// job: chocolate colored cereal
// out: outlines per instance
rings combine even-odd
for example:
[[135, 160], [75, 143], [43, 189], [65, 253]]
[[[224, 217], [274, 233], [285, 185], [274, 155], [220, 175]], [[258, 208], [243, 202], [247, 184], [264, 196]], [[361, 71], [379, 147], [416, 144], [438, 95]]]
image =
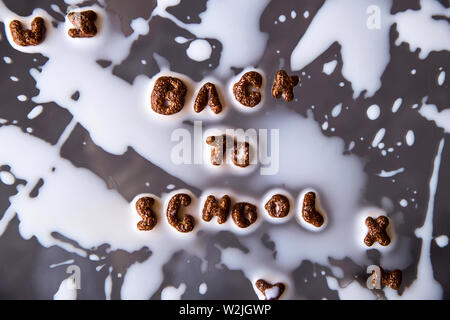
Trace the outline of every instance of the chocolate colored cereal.
[[271, 197], [267, 203], [266, 203], [264, 208], [266, 209], [270, 216], [277, 218], [282, 218], [287, 216], [290, 210], [290, 204], [288, 198], [283, 195], [279, 194], [276, 194]]
[[254, 71], [251, 71], [244, 74], [238, 82], [234, 84], [233, 89], [233, 93], [237, 101], [238, 101], [245, 106], [249, 107], [253, 107], [259, 104], [261, 100], [261, 93], [258, 91], [254, 91], [253, 88], [260, 89], [262, 85], [262, 77], [259, 73]]
[[154, 213], [151, 208], [153, 205], [155, 201], [153, 198], [149, 197], [142, 197], [136, 201], [136, 205], [135, 205], [137, 213], [139, 214], [142, 219], [142, 220], [137, 223], [137, 228], [142, 231], [148, 231], [152, 230], [155, 225], [156, 225], [157, 221], [156, 215]]
[[313, 192], [309, 192], [305, 194], [303, 202], [302, 212], [302, 216], [305, 221], [310, 224], [311, 224], [316, 227], [320, 227], [324, 223], [324, 219], [322, 215], [316, 210], [315, 206], [316, 198], [316, 194]]
[[389, 224], [389, 219], [385, 216], [379, 216], [378, 218], [374, 219], [371, 217], [366, 218], [365, 223], [369, 230], [364, 240], [365, 244], [370, 247], [376, 240], [381, 246], [386, 246], [390, 244], [390, 238], [387, 234], [386, 229]]
[[31, 30], [27, 29], [23, 29], [22, 23], [17, 20], [12, 20], [9, 26], [13, 40], [17, 45], [22, 46], [34, 46], [38, 45], [43, 41], [45, 37], [46, 29], [44, 19], [40, 17], [37, 17], [32, 20], [31, 25]]
[[208, 104], [212, 110], [216, 115], [222, 111], [222, 105], [219, 98], [215, 85], [209, 82], [208, 82], [203, 85], [199, 91], [194, 104], [194, 111], [197, 113], [201, 112]]
[[224, 163], [224, 156], [226, 152], [226, 135], [221, 135], [219, 136], [211, 136], [207, 137], [206, 142], [208, 145], [212, 146], [211, 153], [211, 157], [210, 157], [212, 165], [218, 166]]
[[233, 162], [236, 166], [243, 167], [243, 168], [249, 166], [250, 162], [250, 146], [248, 142], [238, 142], [235, 138], [234, 143], [233, 158]]
[[257, 209], [255, 205], [245, 202], [239, 202], [234, 205], [232, 211], [232, 218], [234, 222], [238, 227], [243, 228], [247, 228], [257, 220]]
[[[387, 271], [380, 267], [381, 276], [380, 283], [384, 286], [388, 286], [392, 288], [394, 290], [398, 290], [400, 287], [402, 280], [402, 271], [401, 271], [397, 269], [391, 272]], [[375, 287], [376, 282], [377, 282], [375, 269], [372, 273], [372, 283]]]
[[298, 76], [288, 76], [285, 70], [279, 70], [276, 75], [273, 85], [272, 89], [272, 93], [273, 97], [278, 99], [283, 96], [285, 101], [288, 102], [292, 100], [294, 96], [293, 92], [293, 88], [300, 82]]
[[178, 78], [164, 76], [157, 79], [154, 85], [151, 95], [151, 106], [154, 111], [160, 114], [167, 115], [174, 114], [182, 110], [184, 106], [184, 102], [187, 91], [185, 84]]
[[[256, 281], [255, 285], [257, 289], [263, 293], [267, 301], [268, 300], [278, 300], [284, 292], [285, 290], [285, 285], [282, 283], [277, 283], [273, 284], [273, 285], [266, 281], [262, 279], [260, 279]], [[266, 290], [274, 288], [274, 287], [278, 287], [278, 293], [276, 296], [268, 298], [266, 294]]]
[[228, 217], [231, 201], [229, 195], [224, 195], [218, 202], [215, 197], [211, 195], [209, 195], [206, 200], [204, 206], [203, 210], [202, 215], [203, 220], [209, 222], [215, 215], [217, 218], [217, 223], [221, 224], [225, 223]]
[[95, 23], [97, 19], [97, 15], [95, 11], [91, 10], [79, 12], [72, 12], [68, 14], [67, 18], [72, 24], [76, 28], [72, 28], [68, 30], [68, 35], [73, 38], [87, 38], [94, 37], [97, 33], [97, 29]]
[[195, 220], [191, 215], [185, 214], [182, 220], [178, 217], [178, 212], [181, 205], [185, 206], [185, 207], [189, 206], [191, 202], [191, 197], [187, 194], [181, 193], [173, 196], [170, 200], [168, 204], [167, 211], [167, 217], [169, 224], [175, 228], [180, 232], [185, 233], [192, 231], [195, 225]]

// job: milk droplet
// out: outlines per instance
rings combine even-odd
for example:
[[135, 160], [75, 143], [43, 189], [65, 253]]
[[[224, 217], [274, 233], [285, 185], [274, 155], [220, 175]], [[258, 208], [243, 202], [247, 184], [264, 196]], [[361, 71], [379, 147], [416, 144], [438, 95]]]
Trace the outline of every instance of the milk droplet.
[[440, 247], [443, 248], [447, 246], [449, 241], [449, 240], [448, 236], [444, 235], [442, 235], [435, 238], [435, 240], [436, 244]]
[[19, 95], [18, 97], [17, 95], [17, 99], [22, 102], [26, 101], [27, 100], [27, 96], [23, 95]]
[[403, 98], [397, 98], [394, 102], [392, 108], [392, 112], [395, 113], [397, 112], [401, 105], [403, 100], [401, 99]]
[[0, 181], [7, 185], [13, 185], [15, 183], [15, 179], [14, 175], [9, 172], [5, 171], [1, 171], [0, 174]]
[[378, 105], [374, 104], [370, 106], [369, 106], [367, 110], [367, 117], [371, 120], [376, 120], [380, 115], [380, 109]]
[[405, 207], [408, 205], [408, 201], [405, 199], [401, 199], [399, 202], [400, 206]]
[[332, 60], [332, 61], [325, 63], [324, 63], [323, 67], [322, 72], [328, 75], [332, 74], [335, 69], [337, 65], [337, 60]]
[[189, 58], [195, 61], [201, 62], [206, 60], [210, 58], [212, 52], [212, 48], [207, 40], [200, 39], [199, 39], [192, 41], [186, 51], [187, 54]]
[[43, 110], [43, 106], [41, 105], [37, 105], [39, 106], [35, 106], [27, 115], [28, 120], [29, 119], [33, 119], [40, 115], [41, 114]]
[[90, 255], [89, 256], [89, 260], [94, 261], [99, 261], [100, 259], [100, 257], [98, 255], [92, 254]]
[[[379, 129], [374, 138], [371, 145], [373, 146], [371, 147], [375, 147], [379, 145], [384, 136], [386, 131], [385, 128], [380, 128], [382, 129]], [[384, 146], [385, 145], [381, 146], [384, 147]]]
[[207, 290], [207, 284], [205, 283], [201, 283], [199, 287], [199, 293], [202, 295], [206, 294]]
[[144, 18], [140, 17], [133, 20], [132, 20], [130, 25], [133, 30], [139, 35], [146, 35], [149, 31], [149, 24]]
[[381, 172], [377, 174], [379, 177], [383, 177], [383, 178], [387, 177], [391, 177], [399, 173], [404, 172], [404, 168], [400, 168], [395, 170], [389, 171], [381, 170]]
[[348, 151], [350, 151], [354, 148], [355, 144], [354, 140], [353, 142], [352, 140], [349, 144], [348, 149]]
[[183, 44], [187, 42], [188, 41], [190, 41], [187, 38], [179, 36], [178, 36], [174, 39], [175, 41], [176, 42], [180, 44]]
[[441, 71], [439, 74], [438, 79], [437, 77], [437, 82], [439, 86], [442, 86], [445, 80], [446, 73], [444, 72], [446, 71]]
[[408, 131], [405, 138], [406, 142], [406, 143], [408, 146], [412, 146], [414, 144], [415, 138], [414, 132], [412, 130], [408, 130]]

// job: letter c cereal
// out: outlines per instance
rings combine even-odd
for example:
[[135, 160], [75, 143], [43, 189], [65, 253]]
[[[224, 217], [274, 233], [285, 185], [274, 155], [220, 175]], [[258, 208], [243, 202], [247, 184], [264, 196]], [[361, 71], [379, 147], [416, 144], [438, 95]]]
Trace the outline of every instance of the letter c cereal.
[[195, 223], [194, 217], [188, 214], [185, 214], [181, 221], [178, 216], [180, 207], [185, 205], [185, 207], [189, 206], [191, 202], [191, 197], [187, 194], [181, 193], [173, 196], [170, 200], [168, 204], [167, 211], [167, 217], [169, 224], [180, 232], [185, 233], [190, 232], [194, 229]]
[[252, 88], [260, 89], [262, 85], [262, 77], [259, 73], [254, 71], [251, 71], [244, 74], [238, 82], [234, 84], [233, 89], [233, 93], [237, 101], [238, 101], [243, 105], [249, 107], [253, 107], [259, 104], [261, 100], [261, 92], [252, 90]]

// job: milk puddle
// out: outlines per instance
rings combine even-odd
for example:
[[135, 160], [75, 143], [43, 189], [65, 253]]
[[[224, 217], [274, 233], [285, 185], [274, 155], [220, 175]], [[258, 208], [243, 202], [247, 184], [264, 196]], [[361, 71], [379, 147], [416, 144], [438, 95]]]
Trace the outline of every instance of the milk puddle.
[[[179, 2], [171, 0], [159, 2], [151, 17], [159, 16], [170, 20], [199, 37], [220, 39], [223, 50], [219, 66], [210, 75], [225, 102], [225, 114], [217, 119], [207, 109], [197, 116], [191, 108], [194, 95], [201, 85], [186, 76], [170, 72], [170, 63], [160, 62], [161, 72], [153, 77], [139, 76], [130, 84], [111, 74], [111, 69], [99, 66], [96, 61], [103, 58], [117, 65], [126, 58], [134, 39], [153, 31], [146, 27], [149, 22], [139, 18], [132, 23], [133, 33], [126, 38], [118, 29], [117, 19], [99, 6], [87, 7], [99, 13], [101, 24], [99, 34], [91, 39], [72, 39], [67, 36], [68, 23], [48, 27], [46, 40], [39, 46], [23, 48], [14, 44], [7, 29], [8, 40], [15, 49], [30, 53], [40, 53], [50, 59], [40, 70], [30, 69], [40, 94], [30, 98], [36, 105], [54, 101], [72, 114], [74, 118], [56, 145], [51, 145], [13, 126], [0, 126], [0, 164], [10, 166], [13, 177], [3, 174], [3, 183], [19, 178], [27, 181], [10, 200], [11, 204], [0, 222], [0, 235], [16, 213], [20, 221], [19, 232], [24, 239], [35, 237], [45, 247], [56, 245], [84, 257], [87, 251], [56, 239], [51, 235], [56, 232], [76, 242], [85, 250], [108, 243], [112, 250], [122, 249], [131, 252], [147, 246], [153, 253], [145, 262], [133, 264], [126, 272], [121, 290], [121, 299], [147, 299], [157, 291], [163, 281], [163, 267], [177, 251], [184, 250], [206, 261], [206, 247], [198, 235], [199, 231], [210, 233], [226, 230], [234, 234], [249, 251], [220, 247], [221, 262], [231, 270], [242, 270], [252, 285], [259, 278], [286, 283], [287, 290], [283, 298], [302, 298], [301, 293], [295, 292], [292, 273], [305, 259], [330, 268], [329, 256], [336, 259], [350, 258], [359, 265], [368, 264], [366, 249], [358, 236], [365, 229], [360, 217], [382, 212], [361, 200], [366, 180], [363, 161], [352, 155], [344, 155], [345, 147], [342, 139], [324, 137], [320, 125], [309, 115], [306, 119], [290, 110], [280, 101], [265, 97], [257, 112], [241, 113], [239, 105], [233, 98], [229, 88], [234, 76], [229, 67], [238, 66], [251, 69], [262, 55], [267, 41], [267, 35], [259, 31], [259, 18], [268, 1], [245, 1], [250, 10], [236, 10], [238, 0], [225, 4], [218, 0], [210, 0], [199, 24], [187, 24], [180, 21], [165, 10]], [[423, 59], [430, 51], [444, 49], [441, 44], [421, 39], [413, 41], [405, 26], [413, 19], [444, 11], [434, 2], [424, 0], [421, 12], [409, 11], [390, 16], [390, 1], [380, 1], [379, 8], [383, 17], [380, 30], [361, 29], [361, 34], [352, 34], [356, 23], [366, 24], [368, 1], [328, 1], [313, 18], [311, 25], [291, 55], [292, 70], [300, 70], [337, 40], [342, 46], [343, 76], [351, 82], [355, 97], [365, 90], [371, 96], [381, 85], [380, 78], [389, 60], [388, 30], [393, 21], [399, 24], [400, 40], [423, 49]], [[167, 193], [153, 195], [157, 200], [158, 223], [154, 230], [140, 233], [135, 226], [139, 219], [132, 206], [116, 190], [107, 188], [103, 180], [87, 169], [79, 168], [59, 156], [60, 148], [76, 123], [81, 124], [89, 133], [95, 144], [112, 154], [121, 155], [130, 147], [140, 155], [169, 174], [200, 190], [201, 194], [191, 194], [194, 201], [186, 210], [196, 218], [197, 223], [193, 233], [179, 234], [165, 220], [165, 204], [174, 193], [191, 191], [174, 189]], [[229, 171], [211, 171], [204, 165], [176, 165], [171, 160], [173, 130], [183, 128], [192, 133], [188, 120], [204, 120], [206, 129], [221, 126], [234, 128], [232, 116], [238, 114], [240, 127], [280, 131], [279, 170], [276, 175], [260, 175], [256, 171], [234, 182], [226, 183]], [[258, 206], [259, 220], [248, 230], [240, 230], [230, 220], [224, 225], [218, 225], [214, 218], [209, 224], [200, 220], [202, 201], [209, 194], [231, 194], [236, 200], [248, 201]], [[152, 84], [163, 73], [183, 78], [190, 92], [183, 111], [169, 119], [158, 117], [148, 105]], [[329, 220], [325, 228], [317, 232], [306, 229], [292, 217], [300, 215], [299, 195], [310, 187], [316, 190]], [[266, 218], [263, 197], [272, 190], [283, 192], [293, 201], [291, 217], [280, 223]], [[406, 268], [410, 260], [409, 240], [400, 238], [387, 248], [377, 247], [383, 255], [383, 263], [390, 268]], [[337, 290], [340, 297], [377, 297], [355, 281], [345, 288], [338, 287], [339, 269], [328, 280], [329, 289]], [[419, 264], [419, 279], [433, 275], [427, 249], [432, 239], [428, 221], [422, 230], [423, 248]], [[0, 3], [0, 19], [6, 26], [16, 17], [28, 23], [36, 16], [50, 17], [43, 9], [36, 9], [30, 17], [19, 18]], [[203, 41], [200, 46], [192, 43], [187, 54], [193, 60], [207, 59], [210, 48]], [[343, 26], [330, 32], [329, 24], [341, 17], [343, 12], [354, 12], [355, 19], [348, 19]], [[161, 298], [180, 298], [186, 289], [184, 283], [177, 288], [165, 288]], [[442, 21], [419, 20], [427, 27], [442, 33]], [[276, 249], [276, 256], [260, 241], [264, 234], [268, 234]], [[439, 298], [442, 292], [438, 283], [427, 290], [427, 297]], [[414, 297], [421, 289], [419, 284], [405, 290], [405, 297]], [[36, 198], [28, 195], [41, 178], [44, 182]], [[111, 292], [111, 277], [107, 276], [105, 287], [108, 297]], [[355, 49], [364, 38], [369, 38], [373, 41]], [[70, 98], [76, 90], [81, 94], [77, 102]], [[437, 184], [437, 176], [433, 175], [430, 186]], [[439, 163], [442, 142], [434, 164]], [[365, 67], [354, 69], [353, 62]], [[427, 219], [432, 219], [432, 211], [428, 210]], [[385, 294], [390, 298], [400, 298], [394, 294]], [[30, 116], [39, 117], [39, 109]], [[64, 297], [62, 289], [55, 297]]]

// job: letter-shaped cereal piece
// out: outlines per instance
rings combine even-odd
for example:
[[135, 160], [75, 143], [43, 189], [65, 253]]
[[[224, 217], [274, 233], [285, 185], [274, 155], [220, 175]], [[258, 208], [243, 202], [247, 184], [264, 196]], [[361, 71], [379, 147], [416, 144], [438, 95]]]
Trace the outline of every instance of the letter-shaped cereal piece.
[[303, 219], [308, 223], [311, 224], [316, 227], [321, 227], [324, 222], [324, 219], [322, 215], [316, 210], [316, 194], [313, 192], [309, 192], [307, 193], [306, 193], [303, 201], [302, 214]]
[[231, 201], [229, 195], [224, 195], [218, 202], [215, 197], [211, 195], [209, 195], [206, 200], [204, 206], [203, 210], [202, 215], [203, 220], [209, 222], [215, 215], [217, 218], [217, 223], [221, 224], [225, 223], [228, 217]]
[[245, 202], [238, 202], [240, 203], [236, 203], [233, 207], [232, 214], [232, 218], [234, 222], [238, 227], [243, 228], [247, 228], [257, 220], [257, 209], [255, 205]]
[[261, 100], [261, 92], [252, 90], [252, 88], [260, 89], [262, 85], [262, 77], [259, 73], [254, 71], [251, 71], [244, 74], [238, 82], [234, 84], [233, 89], [233, 93], [237, 101], [243, 105], [249, 107], [253, 107], [259, 104]]
[[285, 285], [282, 283], [278, 283], [272, 284], [262, 279], [258, 279], [255, 284], [256, 288], [264, 294], [266, 300], [278, 300], [281, 296], [285, 290]]
[[97, 33], [97, 29], [95, 23], [97, 19], [97, 15], [95, 11], [91, 10], [79, 12], [72, 12], [67, 15], [68, 19], [72, 24], [76, 28], [72, 28], [68, 30], [68, 35], [73, 38], [87, 38], [94, 37]]
[[148, 231], [153, 229], [157, 222], [157, 220], [156, 216], [152, 210], [151, 208], [155, 202], [153, 198], [149, 197], [142, 197], [136, 201], [136, 205], [135, 205], [137, 213], [139, 214], [142, 219], [142, 220], [137, 223], [137, 228], [142, 231]]
[[365, 244], [370, 247], [376, 240], [381, 246], [386, 246], [390, 244], [390, 239], [386, 231], [386, 229], [389, 224], [389, 219], [385, 216], [380, 216], [374, 220], [371, 216], [366, 218], [365, 223], [369, 230], [364, 240]]
[[248, 142], [238, 142], [236, 138], [234, 141], [233, 159], [233, 163], [237, 166], [244, 168], [250, 165], [250, 146]]
[[[388, 286], [392, 288], [394, 290], [398, 290], [400, 287], [402, 280], [402, 271], [401, 271], [397, 269], [391, 272], [387, 271], [380, 267], [381, 279], [380, 283], [384, 286]], [[374, 270], [372, 273], [372, 277], [376, 276], [376, 272]], [[375, 283], [377, 282], [377, 279], [372, 278], [372, 282]]]
[[199, 91], [194, 104], [194, 111], [197, 113], [201, 112], [208, 104], [212, 110], [216, 115], [222, 111], [222, 105], [219, 98], [215, 85], [209, 82], [208, 82], [203, 85]]
[[151, 106], [154, 111], [160, 114], [167, 115], [171, 115], [177, 113], [182, 110], [184, 106], [184, 102], [187, 91], [187, 89], [183, 82], [178, 78], [162, 76], [156, 80], [151, 94]]
[[211, 152], [211, 163], [216, 166], [218, 166], [224, 163], [224, 156], [226, 152], [226, 135], [222, 135], [218, 136], [211, 136], [207, 137], [206, 142], [206, 143], [212, 147]]
[[168, 204], [167, 211], [167, 217], [169, 224], [175, 228], [180, 232], [184, 233], [191, 232], [195, 225], [195, 221], [193, 217], [189, 214], [185, 214], [182, 220], [179, 219], [178, 214], [179, 210], [181, 206], [185, 206], [185, 207], [189, 206], [191, 202], [191, 197], [187, 194], [181, 193], [173, 196], [170, 200]]
[[266, 209], [270, 216], [277, 218], [282, 218], [287, 216], [290, 210], [290, 206], [288, 198], [280, 194], [276, 194], [271, 197], [265, 205], [265, 209]]
[[44, 19], [40, 17], [37, 17], [32, 20], [31, 25], [31, 30], [27, 29], [23, 29], [23, 27], [20, 21], [16, 20], [11, 21], [10, 25], [9, 25], [11, 33], [13, 40], [17, 45], [22, 46], [34, 46], [38, 45], [43, 41], [45, 37], [46, 29]]
[[293, 88], [298, 84], [299, 80], [298, 76], [288, 76], [285, 70], [281, 70], [277, 72], [276, 77], [273, 84], [272, 90], [272, 94], [274, 98], [278, 99], [283, 96], [286, 102], [290, 102], [294, 96], [293, 92]]

